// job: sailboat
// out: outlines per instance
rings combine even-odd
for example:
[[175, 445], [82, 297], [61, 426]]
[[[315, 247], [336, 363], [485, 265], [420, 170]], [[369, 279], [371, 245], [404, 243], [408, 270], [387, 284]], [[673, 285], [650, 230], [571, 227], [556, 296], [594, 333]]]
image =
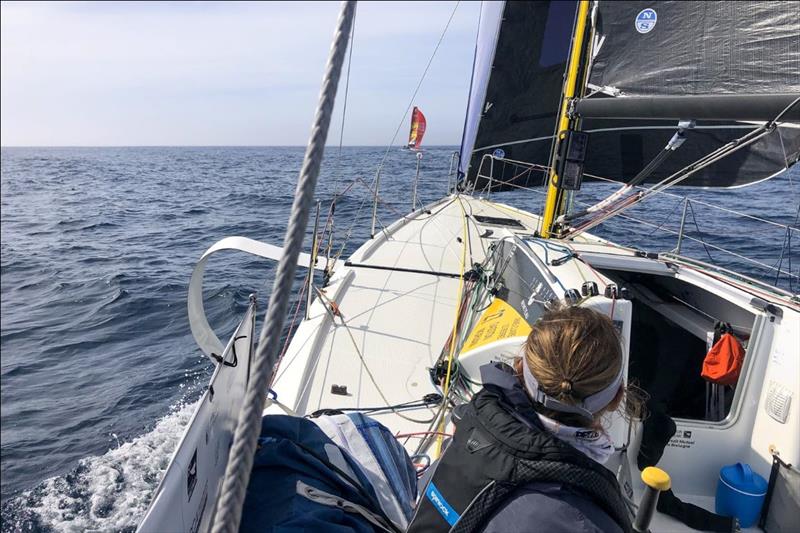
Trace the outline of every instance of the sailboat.
[[[248, 408], [260, 428], [262, 413], [305, 417], [328, 410], [361, 411], [388, 427], [413, 456], [435, 462], [454, 427], [453, 411], [481, 388], [479, 367], [490, 361], [511, 361], [550, 301], [589, 307], [612, 317], [624, 340], [625, 380], [637, 380], [675, 426], [656, 464], [671, 476], [673, 498], [711, 515], [721, 467], [742, 462], [772, 486], [761, 515], [760, 526], [787, 531], [797, 526], [792, 489], [800, 476], [800, 297], [776, 287], [681, 254], [681, 234], [675, 249], [658, 253], [631, 248], [593, 236], [588, 230], [673, 185], [732, 187], [767, 179], [795, 164], [800, 152], [800, 20], [792, 3], [746, 4], [745, 10], [729, 2], [488, 2], [482, 6], [468, 106], [455, 183], [441, 198], [376, 230], [347, 260], [320, 256], [317, 223], [309, 253], [300, 253], [296, 238], [282, 247], [233, 236], [212, 245], [199, 260], [190, 282], [188, 304], [191, 330], [198, 345], [216, 367], [138, 531], [230, 529], [228, 514], [239, 477]], [[306, 269], [307, 308], [279, 363], [277, 347], [268, 343], [281, 330], [284, 292], [273, 292], [261, 342], [255, 344], [255, 296], [234, 335], [224, 344], [207, 321], [203, 306], [203, 275], [209, 256], [231, 249], [280, 262], [275, 288], [299, 266]], [[633, 512], [648, 490], [638, 475], [637, 453], [653, 419], [631, 420], [615, 415], [605, 425], [617, 451], [606, 466], [616, 475]], [[701, 377], [702, 361], [721, 326], [734, 335], [746, 351], [734, 386], [715, 387]], [[326, 132], [324, 100], [294, 204], [302, 231], [311, 201], [303, 184], [315, 165], [319, 136]], [[546, 198], [540, 214], [492, 200], [492, 192], [538, 186]], [[326, 99], [337, 78], [354, 6], [344, 3], [323, 95]], [[606, 199], [578, 210], [577, 198], [584, 178], [617, 181], [620, 187]], [[684, 517], [658, 512], [649, 526], [652, 531], [692, 530]], [[409, 146], [418, 150], [426, 121], [415, 107]], [[374, 214], [380, 198], [374, 187]]]
[[416, 151], [421, 151], [421, 145], [426, 129], [426, 118], [420, 109], [414, 105], [411, 116], [411, 123], [408, 142], [405, 147], [409, 150]]

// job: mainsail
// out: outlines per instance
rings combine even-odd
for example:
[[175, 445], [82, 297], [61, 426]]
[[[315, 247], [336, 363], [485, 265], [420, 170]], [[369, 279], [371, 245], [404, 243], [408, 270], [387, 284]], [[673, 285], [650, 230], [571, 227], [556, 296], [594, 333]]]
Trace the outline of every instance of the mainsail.
[[426, 128], [426, 121], [425, 117], [419, 108], [415, 106], [413, 109], [411, 119], [411, 126], [407, 148], [414, 150], [419, 150], [421, 145]]
[[[587, 97], [578, 102], [576, 113], [583, 117], [581, 130], [590, 134], [584, 169], [588, 180], [594, 175], [627, 183], [660, 154], [677, 130], [678, 120], [695, 121], [684, 133], [687, 141], [648, 175], [644, 182], [658, 181], [778, 115], [800, 92], [800, 5], [796, 2], [623, 2], [600, 1], [592, 12], [592, 49], [585, 91]], [[515, 164], [498, 164], [498, 160], [548, 165], [577, 2], [511, 2], [485, 6], [481, 19], [459, 170], [469, 185], [484, 188], [491, 174], [494, 188], [541, 185], [543, 173], [521, 172]], [[725, 187], [746, 185], [773, 176], [795, 163], [800, 155], [800, 109], [791, 109], [772, 133], [689, 177], [682, 185]], [[485, 154], [495, 154], [494, 165], [480, 165]], [[659, 113], [642, 118], [655, 108]], [[620, 111], [619, 103], [629, 107]]]

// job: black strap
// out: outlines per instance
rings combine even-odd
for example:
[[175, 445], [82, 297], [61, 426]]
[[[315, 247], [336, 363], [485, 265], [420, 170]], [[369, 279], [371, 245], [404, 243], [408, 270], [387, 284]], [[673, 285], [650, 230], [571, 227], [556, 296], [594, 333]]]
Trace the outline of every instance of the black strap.
[[727, 323], [719, 321], [715, 323], [713, 342], [712, 345], [714, 345], [718, 342], [722, 335], [733, 332], [730, 323]]
[[673, 494], [672, 489], [661, 493], [658, 500], [657, 506], [657, 510], [676, 519], [689, 527], [697, 530], [724, 533], [730, 533], [735, 531], [735, 518], [723, 516], [711, 512], [698, 506], [682, 501]]
[[765, 526], [775, 486], [779, 473], [781, 467], [787, 468], [791, 468], [791, 465], [783, 462], [778, 455], [773, 455], [773, 460], [768, 483], [768, 488], [762, 508], [758, 523], [758, 526], [763, 529]]

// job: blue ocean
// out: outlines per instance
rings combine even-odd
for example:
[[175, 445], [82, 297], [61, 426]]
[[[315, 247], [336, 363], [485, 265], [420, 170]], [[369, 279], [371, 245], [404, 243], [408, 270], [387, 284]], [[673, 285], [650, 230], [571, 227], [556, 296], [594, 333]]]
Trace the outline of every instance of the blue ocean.
[[[2, 531], [133, 531], [144, 512], [212, 369], [190, 336], [186, 307], [187, 286], [193, 267], [204, 250], [223, 237], [235, 234], [281, 245], [304, 149], [295, 147], [134, 147], [130, 148], [2, 148], [1, 262]], [[737, 190], [693, 190], [675, 187], [674, 194], [690, 196], [682, 252], [705, 262], [729, 268], [797, 293], [800, 283], [780, 270], [800, 275], [800, 234], [707, 206], [713, 203], [796, 228], [800, 195], [800, 172], [791, 171], [771, 180]], [[385, 226], [411, 210], [411, 186], [417, 161], [413, 153], [372, 147], [329, 147], [317, 190], [325, 220], [332, 197], [350, 187], [336, 202], [335, 235], [346, 256], [369, 237], [371, 208], [368, 187], [382, 158], [387, 155], [381, 178], [379, 220]], [[257, 293], [262, 316], [271, 286], [274, 264], [237, 253], [215, 255], [206, 272], [206, 311], [220, 338], [228, 337], [245, 310], [249, 293]], [[680, 197], [660, 196], [593, 230], [596, 235], [652, 252], [674, 249], [684, 204]], [[446, 193], [452, 147], [427, 148], [421, 163], [419, 194], [423, 202], [434, 201]], [[537, 212], [543, 203], [542, 191], [494, 192], [491, 198]], [[576, 200], [583, 203], [599, 199], [616, 187], [601, 183], [586, 183]]]

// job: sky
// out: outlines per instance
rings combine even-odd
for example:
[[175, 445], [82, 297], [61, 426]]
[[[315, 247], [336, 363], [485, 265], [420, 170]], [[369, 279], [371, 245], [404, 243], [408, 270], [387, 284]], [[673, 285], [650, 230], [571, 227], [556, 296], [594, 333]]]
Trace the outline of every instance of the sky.
[[[162, 2], [125, 3], [67, 2], [39, 3], [3, 2], [0, 14], [0, 143], [4, 146], [302, 145], [306, 144], [339, 9], [339, 2], [268, 2], [264, 3]], [[386, 145], [391, 139], [456, 2], [359, 2], [358, 6], [343, 144], [348, 145]], [[424, 111], [428, 124], [425, 142], [429, 145], [459, 144], [463, 126], [480, 4], [476, 2], [461, 2], [414, 103]], [[341, 82], [328, 142], [338, 145], [345, 82]], [[402, 142], [408, 126], [406, 118], [398, 138]]]

